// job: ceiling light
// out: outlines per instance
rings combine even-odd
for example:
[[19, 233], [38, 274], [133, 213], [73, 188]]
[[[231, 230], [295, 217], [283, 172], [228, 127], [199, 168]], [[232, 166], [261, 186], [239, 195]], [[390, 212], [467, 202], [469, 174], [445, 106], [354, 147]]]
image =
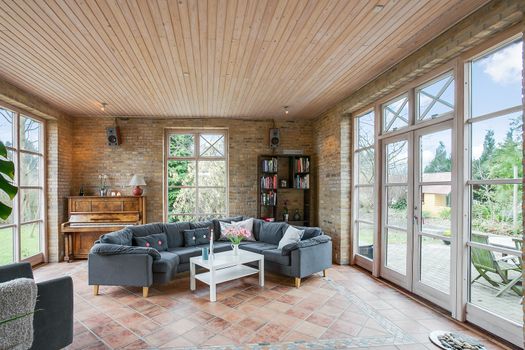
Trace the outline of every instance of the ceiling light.
[[102, 102], [101, 105], [100, 109], [103, 113], [105, 111], [107, 104], [108, 103]]
[[386, 6], [379, 4], [378, 4], [374, 6], [372, 11], [375, 13], [377, 13], [381, 12], [384, 8]]

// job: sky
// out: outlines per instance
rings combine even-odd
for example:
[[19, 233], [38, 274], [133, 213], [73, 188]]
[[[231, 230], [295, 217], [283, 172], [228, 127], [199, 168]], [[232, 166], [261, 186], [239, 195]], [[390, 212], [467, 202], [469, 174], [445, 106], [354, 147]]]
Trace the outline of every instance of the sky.
[[[472, 62], [472, 115], [477, 116], [482, 115], [503, 109], [521, 105], [522, 101], [522, 88], [521, 84], [522, 74], [522, 40], [512, 43], [501, 49]], [[497, 118], [497, 119], [473, 124], [473, 144], [472, 151], [474, 159], [478, 159], [483, 150], [483, 139], [488, 129], [494, 129], [496, 144], [503, 142], [510, 127], [510, 122], [512, 118], [507, 117]], [[519, 117], [521, 113], [515, 113], [512, 117]]]

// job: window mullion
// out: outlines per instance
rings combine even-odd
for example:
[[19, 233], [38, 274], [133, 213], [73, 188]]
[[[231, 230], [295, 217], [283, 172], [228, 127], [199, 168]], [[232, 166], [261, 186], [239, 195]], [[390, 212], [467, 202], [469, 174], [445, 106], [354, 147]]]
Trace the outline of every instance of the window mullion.
[[[13, 208], [15, 212], [13, 216], [13, 222], [16, 226], [14, 232], [15, 237], [14, 242], [14, 248], [15, 252], [14, 257], [15, 262], [20, 261], [21, 255], [21, 224], [20, 226], [21, 218], [21, 196], [20, 189], [18, 193], [15, 197], [13, 204]], [[21, 186], [20, 179], [20, 168], [21, 170], [20, 161], [20, 113], [17, 112], [15, 117], [16, 121], [13, 121], [14, 133], [13, 138], [16, 143], [16, 157], [14, 152], [13, 155], [13, 159], [15, 162], [15, 179], [17, 186]]]
[[194, 216], [198, 217], [199, 213], [200, 206], [199, 183], [199, 176], [200, 154], [200, 133], [196, 133], [195, 140], [196, 140], [195, 144], [196, 150], [195, 154], [196, 158], [195, 162], [196, 162], [195, 170], [196, 168], [195, 177], [195, 183], [196, 189], [195, 196], [196, 194], [194, 212], [195, 212]]

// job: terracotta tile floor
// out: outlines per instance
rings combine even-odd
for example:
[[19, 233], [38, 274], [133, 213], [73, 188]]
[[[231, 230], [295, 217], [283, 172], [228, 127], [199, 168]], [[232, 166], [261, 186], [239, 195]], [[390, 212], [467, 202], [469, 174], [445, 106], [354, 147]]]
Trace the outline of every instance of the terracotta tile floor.
[[75, 337], [70, 349], [117, 349], [177, 348], [250, 349], [363, 349], [370, 348], [378, 350], [397, 349], [436, 349], [428, 340], [429, 331], [438, 329], [455, 330], [485, 341], [488, 349], [502, 349], [497, 345], [402, 294], [358, 269], [347, 266], [335, 266], [329, 270], [326, 279], [317, 274], [304, 280], [300, 289], [294, 288], [292, 279], [266, 273], [266, 286], [260, 289], [256, 276], [226, 283], [218, 286], [216, 303], [209, 303], [209, 287], [197, 281], [197, 292], [189, 292], [189, 278], [187, 274], [182, 275], [169, 285], [150, 289], [150, 297], [144, 299], [140, 288], [107, 287], [100, 286], [100, 296], [93, 296], [91, 287], [87, 285], [87, 262], [81, 262], [49, 264], [35, 270], [35, 278], [40, 281], [63, 275], [72, 275], [75, 291]]

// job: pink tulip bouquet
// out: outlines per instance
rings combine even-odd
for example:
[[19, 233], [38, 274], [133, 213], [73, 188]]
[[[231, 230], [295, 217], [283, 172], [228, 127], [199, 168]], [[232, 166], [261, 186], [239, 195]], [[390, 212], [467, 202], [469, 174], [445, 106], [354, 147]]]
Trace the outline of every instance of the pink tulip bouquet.
[[226, 236], [232, 243], [233, 244], [238, 245], [243, 239], [251, 237], [251, 232], [246, 229], [242, 227], [230, 227], [226, 228], [224, 236]]

